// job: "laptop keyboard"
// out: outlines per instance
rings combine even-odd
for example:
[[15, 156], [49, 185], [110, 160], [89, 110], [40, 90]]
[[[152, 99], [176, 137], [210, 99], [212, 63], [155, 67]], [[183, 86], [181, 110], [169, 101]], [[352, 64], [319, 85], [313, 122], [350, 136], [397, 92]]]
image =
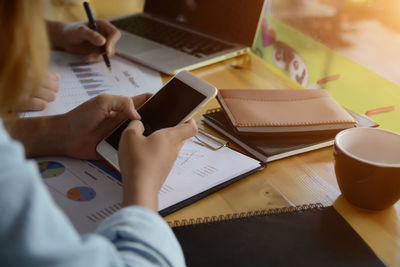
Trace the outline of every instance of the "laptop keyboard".
[[115, 26], [123, 30], [164, 45], [200, 58], [234, 47], [233, 46], [187, 31], [153, 20], [143, 16], [135, 16], [111, 22], [115, 25]]

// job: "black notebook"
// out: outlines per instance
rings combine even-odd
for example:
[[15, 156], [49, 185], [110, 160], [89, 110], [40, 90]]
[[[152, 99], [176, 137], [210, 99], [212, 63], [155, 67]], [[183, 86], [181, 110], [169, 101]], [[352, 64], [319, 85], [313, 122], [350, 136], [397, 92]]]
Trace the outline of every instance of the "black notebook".
[[182, 247], [186, 262], [188, 267], [201, 266], [309, 266], [386, 266], [370, 248], [333, 207], [323, 207], [317, 203], [303, 206], [269, 210], [229, 215], [170, 223], [176, 236]]
[[[212, 109], [203, 115], [203, 122], [233, 142], [254, 157], [264, 163], [306, 152], [333, 145], [335, 136], [339, 131], [326, 131], [310, 133], [273, 134], [259, 135], [238, 135], [234, 130], [221, 109]], [[376, 127], [378, 125], [370, 119], [358, 114], [348, 111], [358, 122], [357, 127]]]

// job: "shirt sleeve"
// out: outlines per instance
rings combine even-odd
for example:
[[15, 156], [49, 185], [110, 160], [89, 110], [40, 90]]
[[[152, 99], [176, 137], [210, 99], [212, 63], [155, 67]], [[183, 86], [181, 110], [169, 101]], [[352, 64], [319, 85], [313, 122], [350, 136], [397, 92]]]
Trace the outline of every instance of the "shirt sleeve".
[[11, 140], [0, 124], [0, 247], [0, 266], [94, 266], [98, 267], [107, 266], [184, 266], [185, 264], [182, 251], [172, 231], [162, 218], [156, 213], [141, 207], [135, 206], [124, 208], [112, 215], [102, 223], [96, 233], [80, 236], [64, 214], [55, 203], [41, 180], [36, 163], [25, 159], [23, 148], [20, 144]]

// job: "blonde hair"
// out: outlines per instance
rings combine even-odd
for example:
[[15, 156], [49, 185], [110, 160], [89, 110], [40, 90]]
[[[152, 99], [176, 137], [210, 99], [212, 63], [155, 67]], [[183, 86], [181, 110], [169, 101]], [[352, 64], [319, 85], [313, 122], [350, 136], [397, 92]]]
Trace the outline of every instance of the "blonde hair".
[[43, 17], [42, 0], [0, 0], [0, 35], [2, 40], [0, 43], [0, 114], [4, 115], [6, 112], [15, 111], [15, 106], [19, 99], [24, 95], [29, 95], [39, 87], [43, 73], [47, 66], [48, 62], [48, 54], [49, 48], [45, 22]]

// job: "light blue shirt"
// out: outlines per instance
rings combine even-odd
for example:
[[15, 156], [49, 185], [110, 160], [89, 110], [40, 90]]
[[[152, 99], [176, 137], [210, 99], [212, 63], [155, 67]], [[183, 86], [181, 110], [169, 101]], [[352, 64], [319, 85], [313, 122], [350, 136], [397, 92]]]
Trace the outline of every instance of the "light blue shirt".
[[147, 209], [137, 206], [123, 208], [107, 219], [100, 225], [96, 233], [80, 236], [63, 213], [54, 202], [42, 181], [36, 165], [33, 161], [26, 160], [23, 148], [20, 144], [10, 139], [0, 119], [0, 266], [64, 266], [73, 267], [132, 266], [185, 266], [184, 260], [181, 248], [172, 231], [162, 218], [156, 213]]

